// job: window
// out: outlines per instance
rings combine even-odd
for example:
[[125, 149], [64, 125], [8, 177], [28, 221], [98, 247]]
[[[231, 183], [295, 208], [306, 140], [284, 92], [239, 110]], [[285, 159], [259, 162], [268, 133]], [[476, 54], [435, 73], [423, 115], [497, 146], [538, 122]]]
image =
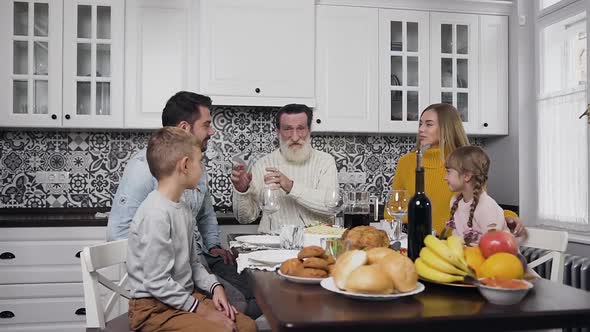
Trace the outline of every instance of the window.
[[[587, 107], [587, 58], [586, 14], [584, 1], [580, 1], [554, 11], [538, 19], [536, 23], [537, 43], [537, 67], [536, 134], [536, 193], [529, 193], [536, 196], [536, 217], [540, 224], [584, 232], [590, 230], [588, 214], [589, 203], [588, 190], [588, 120], [578, 118]], [[554, 0], [540, 0], [541, 9], [558, 2]]]

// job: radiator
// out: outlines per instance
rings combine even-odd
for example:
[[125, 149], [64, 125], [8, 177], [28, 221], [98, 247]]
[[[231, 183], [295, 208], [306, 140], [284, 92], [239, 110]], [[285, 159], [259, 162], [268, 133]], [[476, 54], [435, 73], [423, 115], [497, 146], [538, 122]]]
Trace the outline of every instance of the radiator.
[[[574, 287], [590, 291], [590, 258], [566, 254], [565, 253], [564, 266], [564, 284]], [[521, 247], [521, 252], [529, 263], [530, 262], [544, 255], [547, 251], [543, 249]], [[551, 269], [552, 262], [549, 261], [534, 268], [534, 270], [542, 277], [548, 279]]]

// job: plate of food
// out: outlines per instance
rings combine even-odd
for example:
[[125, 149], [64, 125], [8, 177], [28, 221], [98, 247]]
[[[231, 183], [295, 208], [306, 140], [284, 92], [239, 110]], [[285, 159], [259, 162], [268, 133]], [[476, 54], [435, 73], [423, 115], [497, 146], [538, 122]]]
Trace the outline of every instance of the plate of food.
[[319, 284], [321, 281], [329, 276], [330, 272], [333, 268], [336, 260], [332, 256], [327, 254], [324, 249], [318, 246], [309, 246], [303, 248], [297, 253], [296, 257], [285, 260], [281, 265], [278, 274], [285, 279], [292, 282], [306, 284]]
[[331, 273], [331, 277], [322, 281], [320, 285], [327, 290], [339, 294], [356, 299], [364, 300], [385, 301], [418, 294], [425, 289], [424, 285], [418, 281], [418, 276], [413, 262], [407, 257], [389, 248], [384, 243], [382, 247], [377, 247], [367, 250], [349, 250], [339, 256]]
[[279, 236], [269, 235], [242, 235], [244, 236], [239, 236], [235, 238], [236, 241], [243, 242], [249, 244], [262, 246], [273, 247], [280, 247], [280, 241]]

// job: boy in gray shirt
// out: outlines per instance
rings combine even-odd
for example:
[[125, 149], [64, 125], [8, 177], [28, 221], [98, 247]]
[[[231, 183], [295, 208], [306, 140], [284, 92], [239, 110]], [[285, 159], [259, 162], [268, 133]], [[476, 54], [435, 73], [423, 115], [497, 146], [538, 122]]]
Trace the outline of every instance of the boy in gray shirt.
[[[150, 193], [137, 210], [130, 227], [128, 243], [127, 268], [132, 299], [129, 303], [129, 314], [131, 329], [143, 331], [192, 331], [198, 328], [204, 331], [225, 331], [229, 329], [236, 331], [256, 331], [255, 323], [248, 317], [239, 313], [228, 301], [223, 287], [201, 264], [194, 242], [194, 221], [189, 207], [180, 199], [184, 190], [196, 187], [202, 174], [200, 143], [198, 139], [179, 128], [165, 127], [156, 132], [149, 140], [147, 151], [147, 159], [151, 173], [158, 181], [157, 189]], [[212, 295], [212, 299], [208, 299], [202, 290]]]

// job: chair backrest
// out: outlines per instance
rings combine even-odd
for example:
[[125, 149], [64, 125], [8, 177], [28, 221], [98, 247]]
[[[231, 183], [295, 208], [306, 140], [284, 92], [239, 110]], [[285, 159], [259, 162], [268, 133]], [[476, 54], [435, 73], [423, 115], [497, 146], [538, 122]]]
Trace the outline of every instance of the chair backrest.
[[[126, 239], [83, 248], [81, 259], [86, 315], [87, 328], [97, 328], [104, 329], [106, 324], [106, 319], [119, 299], [119, 295], [129, 300], [130, 294], [124, 287], [127, 280], [127, 273], [117, 284], [104, 276], [99, 270], [115, 265], [119, 265], [126, 262], [127, 248], [127, 241]], [[104, 306], [102, 304], [99, 284], [113, 292]]]
[[564, 254], [567, 248], [568, 240], [568, 233], [564, 231], [558, 231], [535, 228], [527, 228], [528, 238], [522, 245], [526, 247], [544, 249], [549, 251], [548, 253], [529, 263], [528, 267], [533, 268], [552, 259], [550, 278], [551, 281], [562, 283], [563, 281], [564, 265]]

